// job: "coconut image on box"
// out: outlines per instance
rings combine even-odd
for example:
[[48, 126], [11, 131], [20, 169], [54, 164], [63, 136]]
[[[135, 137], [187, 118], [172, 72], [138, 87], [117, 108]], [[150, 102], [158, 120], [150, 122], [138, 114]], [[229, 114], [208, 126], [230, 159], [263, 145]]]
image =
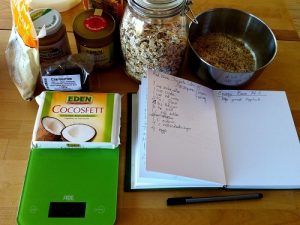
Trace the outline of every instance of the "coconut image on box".
[[32, 146], [35, 148], [55, 148], [60, 147], [65, 148], [69, 147], [92, 148], [114, 148], [119, 145], [120, 115], [120, 110], [121, 98], [119, 94], [113, 93], [72, 92], [43, 92], [39, 97], [39, 109], [35, 124], [32, 141]]
[[114, 224], [116, 219], [119, 160], [119, 152], [120, 112], [120, 94], [98, 93], [66, 92], [44, 92], [37, 99], [40, 106], [35, 124], [31, 149], [18, 211], [17, 220], [18, 225], [110, 225]]

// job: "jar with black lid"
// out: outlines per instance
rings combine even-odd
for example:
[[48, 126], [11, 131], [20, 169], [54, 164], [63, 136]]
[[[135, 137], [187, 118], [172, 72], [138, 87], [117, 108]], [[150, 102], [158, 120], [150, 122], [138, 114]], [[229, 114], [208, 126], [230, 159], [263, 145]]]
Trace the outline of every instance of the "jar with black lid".
[[73, 22], [73, 30], [76, 41], [77, 48], [79, 53], [82, 52], [88, 53], [94, 56], [95, 66], [96, 69], [102, 68], [106, 68], [111, 67], [114, 63], [115, 58], [114, 55], [115, 48], [114, 41], [115, 30], [116, 24], [115, 20], [112, 15], [100, 9], [91, 9], [82, 12], [76, 16]]
[[190, 0], [129, 0], [120, 26], [120, 37], [121, 45], [125, 66], [125, 70], [128, 75], [139, 81], [144, 77], [146, 77], [147, 69], [154, 69], [172, 75], [177, 75], [183, 60], [188, 38], [187, 13], [189, 9]]

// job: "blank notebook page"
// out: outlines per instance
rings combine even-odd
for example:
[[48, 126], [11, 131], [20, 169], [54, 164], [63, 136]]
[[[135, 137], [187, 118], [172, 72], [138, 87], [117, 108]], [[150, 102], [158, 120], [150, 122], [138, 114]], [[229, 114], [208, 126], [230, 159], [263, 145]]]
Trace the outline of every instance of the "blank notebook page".
[[300, 187], [300, 150], [299, 141], [285, 92], [277, 91], [227, 91], [215, 91], [215, 98], [223, 158], [228, 187], [247, 188], [293, 188]]

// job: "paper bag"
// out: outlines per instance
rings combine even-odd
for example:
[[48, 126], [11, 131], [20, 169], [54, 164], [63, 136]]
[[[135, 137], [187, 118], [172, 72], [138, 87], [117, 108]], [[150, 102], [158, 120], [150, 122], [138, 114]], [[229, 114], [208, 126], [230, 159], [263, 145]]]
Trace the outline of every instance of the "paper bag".
[[36, 33], [32, 22], [30, 17], [29, 10], [28, 6], [29, 2], [28, 0], [11, 0], [11, 7], [13, 19], [13, 25], [11, 34], [6, 51], [5, 53], [10, 75], [12, 80], [18, 89], [23, 99], [27, 100], [31, 100], [33, 98], [37, 80], [39, 76], [40, 71], [40, 67], [38, 45], [38, 41]]

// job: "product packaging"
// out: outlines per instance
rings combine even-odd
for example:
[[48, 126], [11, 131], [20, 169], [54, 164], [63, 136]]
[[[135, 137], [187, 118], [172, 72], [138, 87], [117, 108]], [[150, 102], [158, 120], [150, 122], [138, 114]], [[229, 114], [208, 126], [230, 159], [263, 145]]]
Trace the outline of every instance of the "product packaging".
[[83, 52], [91, 54], [94, 56], [95, 65], [95, 69], [100, 69], [107, 68], [111, 67], [114, 63], [115, 59], [114, 54], [115, 50], [114, 39], [116, 24], [114, 18], [109, 14], [100, 9], [91, 9], [82, 12], [76, 16], [73, 22], [73, 30], [76, 41], [77, 48], [79, 53], [83, 53]]
[[39, 105], [39, 108], [33, 132], [32, 143], [32, 148], [108, 148], [115, 149], [120, 143], [119, 135], [120, 131], [121, 103], [121, 95], [114, 93], [75, 92], [64, 92], [46, 91], [39, 95], [36, 99]]
[[11, 78], [18, 89], [23, 99], [30, 100], [34, 97], [34, 93], [36, 85], [40, 70], [39, 54], [38, 47], [38, 41], [36, 33], [32, 22], [29, 14], [28, 5], [28, 0], [11, 0], [11, 7], [13, 19], [13, 24], [11, 34], [5, 54], [9, 72]]
[[93, 55], [82, 52], [77, 54], [71, 55], [55, 62], [47, 65], [42, 64], [41, 75], [41, 82], [46, 90], [55, 91], [89, 91], [89, 84], [88, 80], [89, 76], [93, 69], [94, 65], [94, 59]]
[[65, 24], [63, 22], [61, 14], [57, 10], [49, 8], [41, 8], [43, 9], [38, 9], [30, 11], [30, 15], [35, 29], [39, 39], [39, 47], [40, 63], [43, 64], [48, 63], [52, 63], [62, 58], [71, 54], [70, 46], [69, 43]]

